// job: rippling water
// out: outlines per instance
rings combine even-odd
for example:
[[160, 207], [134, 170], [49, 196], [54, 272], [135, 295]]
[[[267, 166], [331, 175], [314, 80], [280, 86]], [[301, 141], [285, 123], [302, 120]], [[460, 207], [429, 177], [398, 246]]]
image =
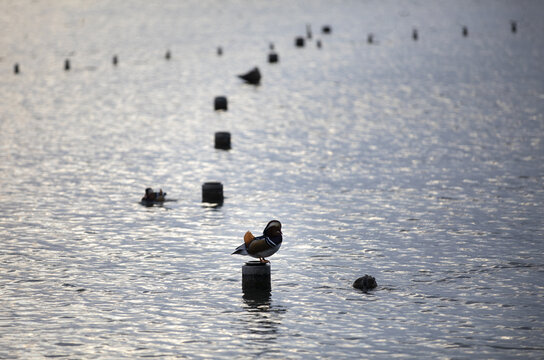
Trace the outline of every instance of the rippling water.
[[[544, 325], [544, 165], [544, 7], [540, 1], [450, 1], [424, 2], [412, 1], [145, 2], [27, 1], [0, 3], [0, 69], [0, 200], [0, 358], [135, 358], [139, 357], [212, 358], [543, 358]], [[240, 278], [244, 258], [230, 255], [247, 229], [258, 233], [272, 217], [283, 221], [284, 245], [272, 259], [272, 293], [260, 298], [243, 296]], [[221, 180], [225, 189], [226, 203], [216, 208], [201, 205], [201, 183]], [[137, 203], [148, 186], [165, 190], [173, 201], [150, 208]], [[258, 64], [264, 79], [260, 87], [245, 86], [234, 76]], [[379, 287], [366, 294], [351, 288], [352, 281], [366, 273], [376, 277]], [[233, 150], [222, 151], [212, 148], [215, 131], [231, 131]], [[305, 34], [305, 24], [312, 24], [313, 37], [303, 49], [294, 48], [293, 37]], [[229, 98], [228, 112], [213, 112], [213, 98], [222, 94]], [[269, 41], [275, 43], [281, 62], [273, 66], [266, 62]], [[71, 58], [72, 71], [63, 72], [64, 58]], [[332, 35], [319, 33], [323, 24], [332, 25]], [[518, 33], [510, 33], [510, 20], [518, 20]], [[419, 41], [410, 39], [413, 27], [419, 29]], [[374, 33], [375, 44], [366, 44], [367, 33]], [[114, 53], [120, 58], [117, 68], [110, 63]], [[173, 53], [170, 62], [163, 59], [167, 48]], [[13, 64], [20, 64], [21, 74], [13, 75]], [[462, 25], [468, 26], [469, 37], [461, 36]], [[222, 57], [215, 55], [217, 45], [225, 49]], [[323, 41], [323, 49], [315, 47], [317, 37]]]

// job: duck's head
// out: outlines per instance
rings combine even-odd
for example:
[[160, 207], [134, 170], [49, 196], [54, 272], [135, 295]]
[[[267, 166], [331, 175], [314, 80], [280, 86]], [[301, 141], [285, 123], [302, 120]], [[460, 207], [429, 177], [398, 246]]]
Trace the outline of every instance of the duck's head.
[[269, 237], [280, 236], [282, 235], [281, 229], [281, 225], [280, 221], [276, 220], [271, 220], [266, 226], [263, 232], [264, 235]]
[[150, 195], [153, 191], [153, 189], [151, 188], [146, 188], [145, 190], [145, 194], [148, 195]]

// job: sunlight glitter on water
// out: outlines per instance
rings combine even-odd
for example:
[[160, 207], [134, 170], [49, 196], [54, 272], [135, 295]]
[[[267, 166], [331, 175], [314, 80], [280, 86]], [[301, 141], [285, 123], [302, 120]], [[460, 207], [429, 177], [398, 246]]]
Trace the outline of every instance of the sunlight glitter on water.
[[[11, 72], [14, 61], [21, 64], [21, 74], [6, 73], [0, 80], [0, 184], [3, 207], [0, 219], [0, 304], [0, 358], [58, 357], [107, 358], [161, 357], [174, 358], [360, 358], [362, 353], [370, 357], [446, 358], [541, 358], [543, 286], [542, 277], [543, 131], [542, 70], [544, 11], [538, 0], [517, 4], [465, 0], [427, 4], [391, 1], [343, 2], [224, 2], [222, 7], [200, 2], [124, 3], [101, 1], [92, 4], [31, 2], [0, 5], [0, 19], [8, 30], [1, 38], [0, 64]], [[240, 268], [245, 259], [230, 255], [248, 229], [258, 234], [272, 217], [283, 221], [284, 243], [272, 260], [272, 292], [256, 298], [242, 294]], [[201, 184], [207, 181], [222, 181], [226, 199], [220, 208], [201, 204]], [[145, 187], [163, 188], [174, 201], [148, 208], [138, 204]], [[241, 84], [236, 76], [257, 64], [264, 76], [260, 87]], [[365, 294], [351, 288], [354, 279], [365, 274], [375, 275], [379, 289]], [[213, 149], [214, 131], [231, 131], [233, 146], [229, 152]], [[312, 24], [314, 38], [303, 50], [293, 47], [293, 37], [304, 34], [306, 23]], [[213, 112], [213, 97], [226, 94], [230, 103], [228, 112]], [[281, 63], [266, 64], [269, 41], [274, 43]], [[518, 34], [510, 33], [509, 20], [520, 19]], [[332, 24], [332, 35], [319, 34], [320, 25]], [[462, 38], [460, 24], [469, 25], [469, 37]], [[68, 56], [73, 68], [65, 73], [61, 67]], [[420, 28], [418, 42], [411, 40], [413, 26]], [[366, 43], [368, 32], [376, 34], [373, 46]], [[120, 58], [116, 68], [110, 62], [114, 53]], [[169, 62], [163, 58], [167, 48], [173, 53]], [[324, 42], [321, 50], [314, 45], [318, 36]], [[220, 44], [225, 52], [219, 58], [215, 51]]]

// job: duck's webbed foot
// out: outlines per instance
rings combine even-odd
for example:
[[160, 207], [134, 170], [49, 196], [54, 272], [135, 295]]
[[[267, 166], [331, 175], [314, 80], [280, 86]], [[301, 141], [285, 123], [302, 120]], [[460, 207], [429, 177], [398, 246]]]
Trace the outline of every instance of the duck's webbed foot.
[[263, 258], [259, 258], [260, 262], [263, 263], [269, 263], [269, 261]]

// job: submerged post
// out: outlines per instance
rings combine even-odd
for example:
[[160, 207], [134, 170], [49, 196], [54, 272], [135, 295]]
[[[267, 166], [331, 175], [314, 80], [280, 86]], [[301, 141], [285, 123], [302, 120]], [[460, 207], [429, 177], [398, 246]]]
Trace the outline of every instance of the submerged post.
[[418, 40], [418, 31], [417, 29], [413, 29], [412, 36], [413, 40], [416, 41]]
[[270, 273], [271, 269], [270, 263], [262, 263], [259, 261], [250, 261], [245, 263], [242, 268], [242, 288], [244, 293], [265, 292], [270, 292], [271, 288], [271, 277]]
[[217, 110], [222, 110], [227, 111], [228, 107], [227, 98], [224, 96], [216, 96], [214, 100], [214, 109]]
[[224, 200], [223, 191], [223, 185], [219, 182], [207, 182], [202, 185], [202, 202], [209, 203], [222, 204]]
[[231, 134], [228, 132], [216, 132], [215, 135], [215, 145], [214, 145], [216, 149], [228, 150], [231, 149]]
[[516, 21], [511, 21], [511, 31], [512, 33], [516, 33], [517, 31], [517, 25]]
[[271, 63], [277, 63], [279, 61], [279, 57], [277, 53], [273, 52], [270, 52], [268, 56], [268, 62]]

